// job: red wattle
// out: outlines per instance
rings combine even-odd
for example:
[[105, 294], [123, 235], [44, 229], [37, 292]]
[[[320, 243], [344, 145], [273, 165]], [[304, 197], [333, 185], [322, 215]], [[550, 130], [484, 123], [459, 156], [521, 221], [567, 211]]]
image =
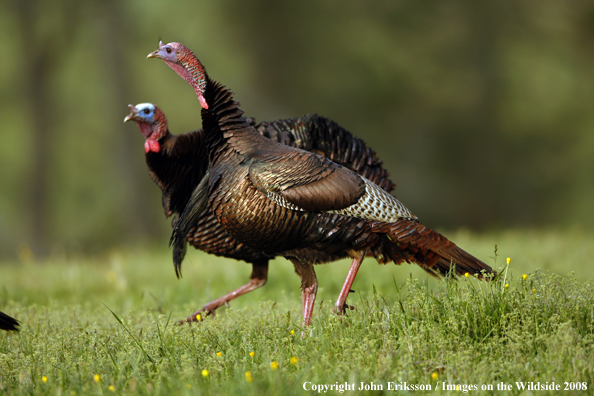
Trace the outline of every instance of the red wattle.
[[145, 142], [144, 146], [145, 150], [145, 153], [148, 153], [150, 151], [157, 153], [160, 151], [160, 145], [158, 141], [151, 139], [147, 139]]
[[202, 108], [206, 109], [210, 108], [209, 107], [205, 99], [202, 95], [198, 95], [198, 98], [202, 107]]

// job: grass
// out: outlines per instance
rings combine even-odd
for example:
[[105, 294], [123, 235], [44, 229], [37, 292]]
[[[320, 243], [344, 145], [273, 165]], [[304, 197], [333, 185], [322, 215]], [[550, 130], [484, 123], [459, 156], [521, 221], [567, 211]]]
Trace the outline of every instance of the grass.
[[[444, 394], [444, 384], [461, 390], [493, 386], [491, 393], [520, 394], [515, 382], [553, 383], [574, 388], [594, 387], [594, 288], [591, 263], [594, 252], [593, 235], [571, 232], [513, 232], [477, 236], [466, 232], [447, 234], [461, 246], [492, 264], [497, 256], [496, 267], [504, 268], [506, 257], [511, 257], [510, 271], [489, 284], [472, 278], [455, 281], [442, 281], [429, 278], [414, 266], [380, 266], [367, 259], [353, 287], [358, 291], [348, 301], [357, 308], [341, 319], [332, 314], [333, 300], [337, 295], [349, 265], [348, 261], [317, 267], [320, 288], [313, 323], [301, 339], [299, 282], [289, 263], [281, 259], [271, 263], [269, 285], [239, 299], [212, 319], [193, 325], [178, 326], [173, 323], [211, 299], [248, 280], [251, 266], [191, 251], [181, 281], [175, 279], [169, 250], [131, 248], [121, 251], [111, 251], [100, 257], [56, 257], [43, 261], [27, 260], [1, 263], [0, 309], [20, 319], [21, 333], [0, 333], [0, 394], [128, 395], [303, 394], [313, 386], [345, 384], [383, 386], [383, 394], [402, 383], [438, 387], [436, 394]], [[378, 389], [347, 393], [380, 394]], [[512, 386], [511, 391], [497, 390], [501, 383]], [[498, 243], [498, 253], [494, 254], [493, 244]]]

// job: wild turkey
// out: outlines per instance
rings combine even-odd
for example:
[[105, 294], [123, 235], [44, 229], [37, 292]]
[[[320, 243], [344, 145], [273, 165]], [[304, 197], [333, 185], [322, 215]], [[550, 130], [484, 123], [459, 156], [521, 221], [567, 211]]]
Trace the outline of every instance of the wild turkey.
[[2, 312], [0, 312], [0, 329], [10, 331], [18, 331], [19, 322], [15, 319], [7, 315]]
[[[301, 278], [303, 325], [309, 325], [317, 291], [317, 280], [313, 265], [349, 256], [354, 259], [335, 308], [339, 311], [344, 309], [344, 301], [366, 252], [371, 252], [379, 262], [415, 262], [429, 272], [443, 274], [493, 272], [490, 267], [459, 248], [445, 237], [423, 225], [402, 203], [370, 181], [325, 158], [309, 152], [279, 144], [263, 137], [249, 125], [231, 91], [209, 78], [203, 66], [189, 49], [178, 43], [160, 44], [159, 49], [149, 54], [148, 58], [160, 58], [193, 87], [203, 108], [201, 112], [209, 156], [209, 170], [208, 188], [190, 201], [198, 205], [205, 201], [226, 230], [241, 242], [265, 253], [284, 256], [292, 262]], [[173, 233], [182, 237], [194, 221], [191, 208], [185, 208]]]
[[[151, 177], [162, 191], [162, 203], [166, 217], [174, 216], [174, 219], [181, 214], [192, 193], [206, 173], [208, 161], [203, 131], [198, 130], [179, 135], [172, 135], [169, 131], [166, 117], [158, 107], [150, 103], [143, 103], [135, 106], [129, 105], [130, 113], [123, 121], [135, 121], [146, 140], [144, 145], [146, 161]], [[382, 162], [364, 142], [331, 120], [315, 114], [309, 114], [302, 117], [263, 123], [257, 125], [250, 119], [250, 123], [262, 135], [277, 142], [311, 151], [334, 160], [338, 163], [365, 176], [390, 192], [395, 186], [388, 177], [388, 172], [382, 168]], [[197, 248], [212, 254], [246, 261], [253, 264], [253, 270], [250, 282], [236, 290], [221, 297], [207, 304], [186, 320], [195, 320], [197, 312], [213, 313], [220, 306], [239, 296], [264, 285], [267, 279], [268, 262], [272, 256], [253, 249], [240, 243], [227, 233], [210, 210], [203, 210], [196, 222], [174, 245], [174, 265], [177, 277], [181, 277], [181, 266], [187, 242]]]

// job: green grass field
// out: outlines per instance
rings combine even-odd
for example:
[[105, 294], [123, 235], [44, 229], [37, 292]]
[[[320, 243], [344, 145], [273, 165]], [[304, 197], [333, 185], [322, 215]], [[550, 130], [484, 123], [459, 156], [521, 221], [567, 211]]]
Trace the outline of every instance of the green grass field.
[[[20, 333], [0, 332], [0, 394], [105, 395], [114, 394], [181, 395], [185, 394], [284, 395], [318, 393], [317, 385], [384, 387], [379, 390], [347, 391], [343, 394], [420, 393], [391, 389], [411, 385], [431, 387], [432, 393], [485, 393], [520, 394], [516, 383], [558, 384], [567, 393], [593, 393], [594, 381], [594, 235], [571, 231], [511, 232], [476, 235], [468, 232], [446, 233], [453, 241], [495, 267], [503, 270], [508, 256], [512, 260], [508, 272], [490, 283], [469, 279], [447, 281], [432, 279], [416, 266], [382, 266], [366, 258], [348, 302], [356, 308], [340, 320], [331, 310], [350, 263], [346, 261], [316, 267], [320, 284], [313, 323], [301, 339], [299, 279], [286, 259], [272, 261], [268, 285], [237, 300], [217, 315], [198, 324], [178, 326], [174, 323], [212, 299], [248, 281], [250, 266], [243, 263], [214, 257], [192, 250], [184, 263], [184, 277], [177, 281], [167, 246], [109, 251], [98, 257], [57, 256], [43, 261], [34, 261], [21, 246], [20, 260], [0, 263], [0, 309], [22, 321]], [[341, 390], [329, 389], [326, 394], [339, 394]], [[511, 386], [511, 390], [497, 390], [503, 386]], [[483, 386], [494, 390], [481, 391]]]

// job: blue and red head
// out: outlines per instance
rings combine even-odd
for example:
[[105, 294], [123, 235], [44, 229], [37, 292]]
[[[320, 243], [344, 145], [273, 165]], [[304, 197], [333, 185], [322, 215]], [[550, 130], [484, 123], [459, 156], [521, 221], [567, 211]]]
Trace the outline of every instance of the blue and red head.
[[129, 104], [130, 114], [124, 118], [124, 122], [135, 121], [142, 134], [144, 135], [146, 139], [144, 147], [147, 154], [150, 151], [157, 153], [160, 151], [160, 147], [159, 140], [166, 136], [169, 132], [166, 118], [163, 112], [158, 107], [151, 103], [142, 103], [135, 106]]

